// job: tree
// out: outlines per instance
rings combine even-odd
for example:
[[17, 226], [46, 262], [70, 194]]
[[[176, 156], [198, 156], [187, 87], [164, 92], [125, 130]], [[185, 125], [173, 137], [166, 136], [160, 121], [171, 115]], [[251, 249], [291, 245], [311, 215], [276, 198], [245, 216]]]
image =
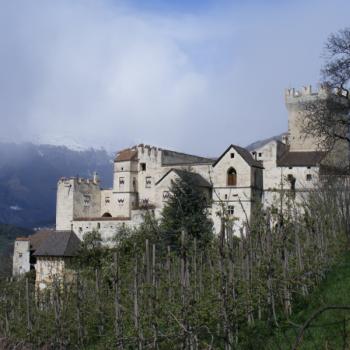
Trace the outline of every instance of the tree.
[[204, 245], [209, 242], [213, 234], [213, 225], [208, 216], [209, 199], [202, 188], [197, 185], [195, 173], [187, 172], [181, 172], [181, 176], [174, 181], [170, 190], [170, 195], [168, 201], [163, 209], [162, 216], [161, 226], [164, 244], [177, 248], [180, 246], [181, 234], [182, 230], [186, 231], [187, 239], [192, 240], [196, 238], [199, 245]]
[[341, 167], [345, 168], [349, 165], [350, 153], [350, 105], [349, 94], [350, 70], [350, 28], [346, 28], [336, 33], [330, 35], [325, 44], [324, 53], [325, 63], [321, 70], [321, 89], [317, 98], [312, 98], [302, 102], [301, 108], [304, 112], [305, 116], [304, 121], [304, 133], [311, 135], [319, 140], [319, 146], [331, 155], [327, 158], [329, 165], [337, 168]]

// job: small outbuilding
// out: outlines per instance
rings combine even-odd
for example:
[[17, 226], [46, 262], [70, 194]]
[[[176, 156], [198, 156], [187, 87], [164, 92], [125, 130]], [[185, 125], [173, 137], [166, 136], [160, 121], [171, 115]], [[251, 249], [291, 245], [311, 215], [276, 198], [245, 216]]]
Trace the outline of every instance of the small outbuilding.
[[51, 235], [45, 240], [35, 252], [34, 255], [36, 259], [36, 288], [42, 290], [46, 288], [55, 281], [64, 279], [68, 280], [72, 279], [73, 275], [72, 264], [72, 260], [77, 254], [80, 248], [81, 242], [75, 233], [71, 231], [53, 231]]

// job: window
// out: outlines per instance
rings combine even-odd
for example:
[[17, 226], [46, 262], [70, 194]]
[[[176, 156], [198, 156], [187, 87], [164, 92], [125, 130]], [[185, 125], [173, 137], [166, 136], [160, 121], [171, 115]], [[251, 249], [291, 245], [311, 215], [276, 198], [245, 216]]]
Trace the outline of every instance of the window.
[[293, 167], [289, 167], [289, 169], [293, 169]]
[[227, 172], [227, 186], [236, 186], [237, 184], [237, 174], [235, 169], [234, 168], [230, 168]]
[[228, 195], [226, 193], [225, 195], [225, 200], [229, 199], [228, 198]]
[[169, 191], [164, 191], [163, 194], [163, 200], [167, 200], [170, 196], [170, 195]]
[[123, 169], [125, 168], [121, 167], [121, 171], [125, 170]]
[[110, 202], [110, 197], [106, 197], [105, 200], [105, 204], [109, 204]]
[[82, 231], [82, 227], [79, 227], [79, 233], [83, 232]]
[[124, 177], [120, 177], [119, 180], [119, 189], [122, 190], [124, 189], [125, 179]]
[[22, 256], [22, 253], [19, 253], [19, 258], [23, 257]]
[[150, 176], [147, 176], [145, 182], [146, 180], [145, 184], [146, 188], [150, 188], [152, 184], [152, 180]]
[[231, 158], [234, 158], [234, 155], [236, 154], [232, 153], [230, 154]]
[[101, 224], [99, 223], [97, 223], [97, 229], [100, 229], [101, 228]]
[[309, 167], [308, 165], [307, 169], [311, 169], [310, 165]]
[[146, 171], [146, 163], [140, 163], [140, 170], [142, 171]]
[[229, 204], [227, 211], [229, 216], [230, 214], [230, 216], [234, 215], [234, 206], [230, 205]]
[[306, 176], [306, 180], [309, 181], [313, 180], [312, 179], [312, 175], [311, 174], [307, 174]]
[[258, 157], [262, 157], [262, 153], [258, 153]]
[[89, 195], [84, 195], [84, 206], [89, 206], [91, 200], [91, 196]]
[[293, 191], [295, 191], [295, 187], [296, 179], [292, 174], [288, 174], [287, 178], [290, 183], [290, 189]]

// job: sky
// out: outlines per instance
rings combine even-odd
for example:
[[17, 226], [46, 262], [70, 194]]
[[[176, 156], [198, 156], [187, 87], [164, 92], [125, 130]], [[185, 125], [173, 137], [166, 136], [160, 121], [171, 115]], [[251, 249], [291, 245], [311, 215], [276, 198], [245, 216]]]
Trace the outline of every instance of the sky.
[[107, 0], [0, 0], [0, 141], [45, 143], [79, 145], [116, 151], [136, 144], [143, 143], [205, 156], [219, 156], [231, 143], [245, 146], [252, 142], [287, 131], [287, 112], [284, 105], [284, 89], [292, 87], [300, 88], [311, 83], [316, 88], [320, 78], [319, 72], [323, 61], [322, 50], [329, 34], [350, 25], [350, 0], [284, 0]]

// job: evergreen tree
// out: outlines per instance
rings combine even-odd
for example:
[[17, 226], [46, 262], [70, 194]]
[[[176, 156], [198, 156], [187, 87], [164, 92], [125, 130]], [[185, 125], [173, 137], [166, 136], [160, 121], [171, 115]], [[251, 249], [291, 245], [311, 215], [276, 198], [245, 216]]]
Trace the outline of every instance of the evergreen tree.
[[180, 245], [181, 235], [181, 231], [185, 229], [187, 238], [190, 241], [196, 238], [199, 246], [208, 244], [213, 236], [213, 224], [211, 220], [208, 216], [209, 199], [206, 195], [202, 187], [198, 186], [195, 174], [190, 172], [181, 171], [181, 177], [173, 181], [169, 198], [163, 210], [161, 226], [164, 244], [169, 245], [173, 248], [178, 248]]

